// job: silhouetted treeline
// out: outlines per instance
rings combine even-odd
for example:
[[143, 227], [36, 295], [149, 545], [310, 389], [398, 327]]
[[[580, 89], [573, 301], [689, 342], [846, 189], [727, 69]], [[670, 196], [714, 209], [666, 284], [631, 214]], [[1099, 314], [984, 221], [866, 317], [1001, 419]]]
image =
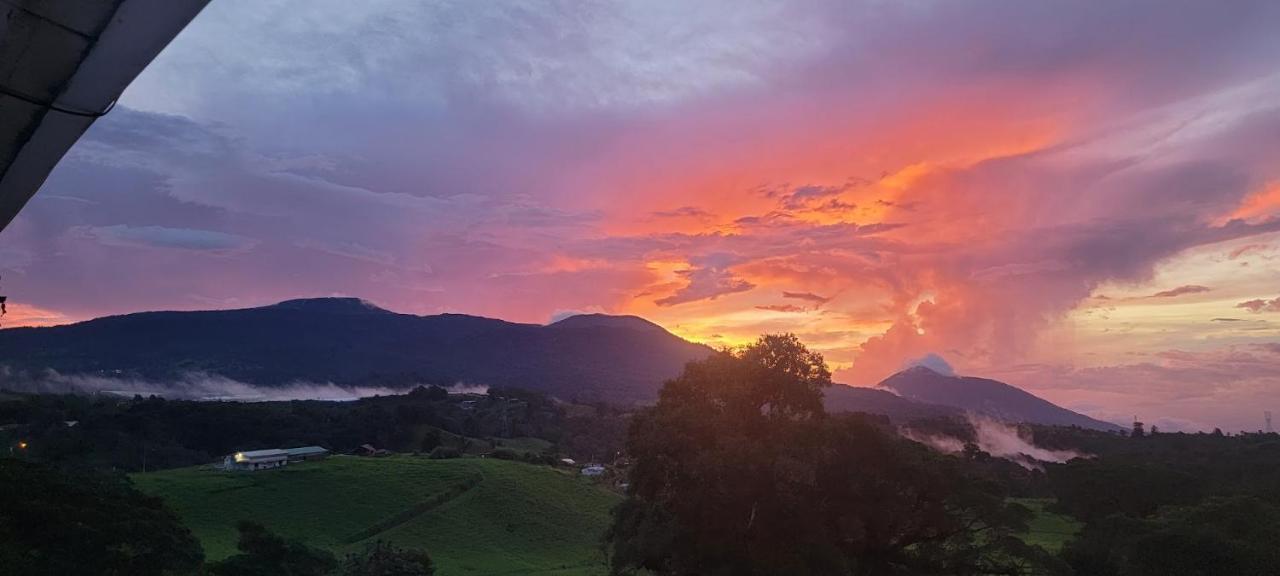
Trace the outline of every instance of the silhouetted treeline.
[[348, 402], [310, 401], [242, 403], [238, 402], [174, 401], [158, 398], [61, 395], [11, 395], [0, 401], [0, 438], [21, 457], [56, 463], [73, 463], [135, 471], [205, 464], [234, 451], [319, 444], [341, 453], [365, 444], [397, 451], [430, 452], [443, 444], [466, 452], [466, 443], [485, 438], [537, 437], [565, 447], [557, 449], [574, 456], [610, 455], [621, 448], [621, 435], [597, 434], [595, 430], [626, 427], [622, 423], [602, 424], [609, 420], [623, 420], [622, 412], [558, 405], [541, 394], [511, 389], [495, 389], [484, 395], [449, 395], [442, 387], [421, 387], [404, 395], [373, 397]]
[[1097, 456], [1048, 468], [1056, 508], [1085, 522], [1083, 531], [1062, 553], [1080, 575], [1100, 576], [1213, 575], [1228, 574], [1269, 576], [1280, 574], [1280, 434], [1244, 434], [1240, 435], [1164, 433], [1133, 437], [1102, 436], [1058, 430], [1039, 430], [1036, 438], [1068, 447], [1086, 449]]

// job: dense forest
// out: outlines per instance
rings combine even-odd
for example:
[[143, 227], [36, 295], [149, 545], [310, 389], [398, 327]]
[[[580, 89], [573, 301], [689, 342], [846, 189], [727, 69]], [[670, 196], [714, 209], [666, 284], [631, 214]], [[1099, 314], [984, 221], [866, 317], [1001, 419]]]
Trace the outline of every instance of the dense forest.
[[[1025, 433], [1042, 445], [1085, 455], [1062, 464], [1045, 463], [1018, 471], [1008, 460], [994, 459], [970, 442], [957, 455], [944, 455], [899, 436], [885, 421], [856, 415], [826, 414], [820, 393], [832, 383], [821, 358], [789, 336], [768, 336], [737, 352], [724, 352], [690, 366], [664, 387], [658, 405], [634, 418], [626, 450], [633, 463], [627, 500], [615, 511], [615, 523], [607, 538], [616, 575], [642, 569], [661, 574], [771, 574], [940, 575], [965, 574], [1192, 575], [1280, 575], [1280, 434], [1146, 434], [1139, 428], [1126, 435], [1073, 428], [1027, 427]], [[1084, 524], [1080, 534], [1055, 556], [1016, 537], [1032, 514], [1011, 496], [1051, 496], [1055, 508]], [[973, 440], [972, 426], [962, 420], [916, 422], [915, 426]]]
[[[1037, 447], [1081, 454], [1063, 464], [996, 457], [980, 449], [971, 420], [935, 415], [904, 424], [879, 416], [825, 412], [821, 395], [832, 383], [823, 359], [791, 336], [768, 336], [738, 351], [724, 351], [688, 365], [682, 375], [666, 383], [656, 406], [639, 410], [557, 403], [539, 394], [510, 389], [458, 396], [436, 387], [350, 402], [201, 402], [103, 396], [7, 395], [0, 397], [0, 432], [9, 449], [0, 463], [0, 562], [25, 574], [63, 574], [69, 566], [91, 566], [83, 574], [430, 574], [434, 569], [427, 553], [378, 543], [345, 559], [278, 536], [251, 521], [241, 524], [241, 554], [213, 563], [204, 562], [201, 549], [163, 504], [134, 490], [121, 472], [204, 464], [234, 450], [312, 444], [344, 452], [366, 443], [402, 452], [499, 455], [504, 438], [540, 437], [548, 448], [525, 458], [533, 464], [554, 464], [563, 456], [613, 462], [626, 487], [603, 543], [614, 574], [998, 575], [1276, 575], [1280, 564], [1280, 434], [1106, 432], [1072, 427], [1020, 426], [1020, 433]], [[1079, 529], [1061, 550], [1049, 551], [1020, 537], [1037, 513], [1021, 503], [1030, 497], [1077, 522]], [[965, 445], [948, 454], [909, 439], [923, 434], [945, 435]]]
[[444, 388], [422, 386], [402, 395], [372, 397], [348, 402], [316, 401], [259, 402], [254, 403], [169, 400], [155, 396], [139, 397], [10, 394], [0, 398], [0, 439], [26, 457], [41, 461], [135, 471], [207, 464], [235, 451], [310, 445], [319, 445], [343, 454], [365, 444], [398, 452], [430, 452], [442, 446], [464, 452], [486, 452], [499, 446], [503, 438], [534, 437], [553, 443], [553, 452], [589, 460], [610, 458], [623, 447], [626, 412], [603, 405], [560, 404], [541, 394], [514, 389], [494, 389], [485, 394], [449, 394]]

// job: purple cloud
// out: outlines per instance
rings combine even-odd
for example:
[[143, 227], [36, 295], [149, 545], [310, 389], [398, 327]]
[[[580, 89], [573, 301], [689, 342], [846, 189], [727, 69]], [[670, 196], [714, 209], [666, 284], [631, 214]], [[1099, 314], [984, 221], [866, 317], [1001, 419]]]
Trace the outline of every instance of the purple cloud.
[[1273, 312], [1280, 312], [1280, 298], [1270, 299], [1254, 299], [1238, 303], [1235, 307], [1247, 310], [1254, 313]]
[[809, 311], [809, 309], [799, 306], [788, 304], [776, 304], [774, 305], [760, 305], [755, 307], [756, 309], [770, 311], [788, 313], [801, 313]]
[[670, 295], [653, 301], [660, 306], [671, 306], [703, 300], [713, 300], [726, 295], [747, 291], [755, 288], [755, 284], [743, 279], [735, 277], [728, 267], [733, 258], [722, 254], [715, 254], [700, 260], [694, 267], [676, 272], [687, 283]]
[[78, 229], [79, 232], [105, 245], [184, 249], [185, 250], [224, 252], [246, 250], [255, 245], [257, 241], [242, 236], [206, 230], [152, 226], [133, 227], [122, 225], [99, 227], [86, 227]]
[[819, 306], [830, 301], [830, 298], [821, 296], [810, 292], [797, 292], [783, 291], [782, 294], [783, 298], [794, 299], [810, 302]]
[[1184, 285], [1172, 289], [1156, 292], [1149, 297], [1154, 298], [1171, 298], [1189, 294], [1194, 294], [1207, 292], [1211, 291], [1211, 288], [1199, 285]]

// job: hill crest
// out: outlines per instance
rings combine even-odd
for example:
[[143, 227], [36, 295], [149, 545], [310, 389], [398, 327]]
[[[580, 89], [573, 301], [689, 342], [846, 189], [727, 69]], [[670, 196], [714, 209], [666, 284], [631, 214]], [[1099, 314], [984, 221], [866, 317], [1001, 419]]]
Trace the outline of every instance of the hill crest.
[[665, 328], [653, 322], [638, 316], [630, 315], [613, 315], [598, 313], [589, 313], [570, 316], [547, 325], [548, 327], [562, 329], [568, 328], [577, 329], [602, 328], [622, 328], [638, 330], [668, 332]]
[[318, 297], [293, 299], [262, 307], [266, 309], [307, 311], [321, 313], [378, 313], [393, 314], [393, 312], [382, 308], [367, 300], [353, 297]]
[[1092, 429], [1114, 431], [1122, 430], [1121, 426], [1092, 418], [1059, 406], [1014, 386], [992, 379], [942, 374], [928, 367], [918, 365], [899, 372], [880, 382], [877, 387], [890, 390], [911, 401], [954, 407], [961, 410], [978, 413], [1009, 422], [1027, 422], [1039, 424], [1082, 427]]
[[257, 386], [278, 386], [301, 382], [405, 389], [419, 384], [480, 384], [496, 387], [518, 387], [566, 399], [624, 404], [653, 401], [664, 381], [678, 375], [686, 363], [709, 355], [711, 348], [681, 339], [649, 321], [633, 316], [586, 315], [543, 326], [460, 314], [418, 315], [394, 313], [357, 298], [294, 299], [262, 307], [231, 310], [146, 312], [101, 318], [62, 326], [0, 330], [0, 365], [15, 371], [38, 375], [49, 369], [65, 374], [121, 377], [156, 382], [173, 382], [195, 373], [219, 376]]

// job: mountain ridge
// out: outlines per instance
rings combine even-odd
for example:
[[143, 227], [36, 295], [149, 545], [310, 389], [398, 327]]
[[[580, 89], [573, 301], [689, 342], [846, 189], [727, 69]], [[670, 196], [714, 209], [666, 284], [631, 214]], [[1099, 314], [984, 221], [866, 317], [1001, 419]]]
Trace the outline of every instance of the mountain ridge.
[[890, 390], [912, 401], [949, 406], [967, 412], [973, 412], [1009, 422], [1029, 422], [1049, 425], [1076, 426], [1098, 430], [1115, 431], [1123, 430], [1122, 426], [1096, 419], [1064, 408], [1010, 384], [987, 378], [943, 374], [927, 366], [914, 366], [890, 376], [878, 384], [877, 388]]
[[623, 328], [639, 330], [669, 332], [661, 326], [651, 321], [635, 315], [613, 315], [598, 313], [590, 313], [573, 315], [545, 325], [549, 328]]
[[355, 298], [294, 299], [261, 307], [226, 310], [144, 312], [104, 317], [63, 326], [0, 329], [0, 364], [35, 373], [49, 368], [65, 374], [111, 375], [161, 381], [192, 373], [208, 373], [259, 386], [278, 386], [296, 382], [330, 382], [342, 385], [391, 385], [472, 383], [529, 389], [564, 398], [625, 404], [651, 401], [664, 380], [677, 376], [688, 361], [703, 358], [713, 351], [707, 346], [683, 340], [655, 324], [639, 318], [590, 316], [576, 321], [572, 317], [550, 325], [524, 324], [464, 314], [419, 315], [395, 313]]
[[[0, 389], [17, 374], [30, 378], [51, 369], [61, 374], [134, 379], [159, 383], [181, 381], [195, 374], [214, 375], [255, 386], [276, 387], [302, 382], [404, 389], [419, 384], [476, 384], [527, 389], [570, 400], [628, 405], [653, 403], [664, 381], [679, 375], [686, 363], [712, 355], [712, 347], [684, 340], [640, 316], [580, 314], [542, 325], [453, 313], [420, 316], [389, 311], [360, 298], [298, 298], [260, 307], [219, 310], [142, 312], [104, 317], [62, 326], [0, 329]], [[823, 400], [829, 410], [885, 414], [896, 420], [960, 416], [973, 411], [1000, 419], [1114, 430], [1120, 428], [1065, 409], [995, 379], [949, 377], [924, 367], [914, 367], [890, 376], [873, 389], [838, 385], [827, 389]]]

